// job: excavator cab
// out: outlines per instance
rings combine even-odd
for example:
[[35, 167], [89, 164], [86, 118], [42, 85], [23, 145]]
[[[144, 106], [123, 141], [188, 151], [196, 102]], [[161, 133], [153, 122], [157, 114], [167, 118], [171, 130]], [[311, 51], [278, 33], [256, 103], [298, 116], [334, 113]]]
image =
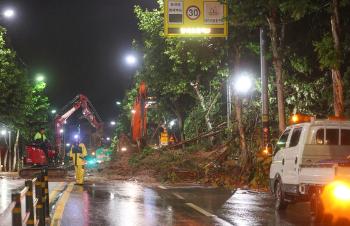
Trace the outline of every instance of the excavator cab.
[[24, 159], [24, 164], [27, 165], [36, 165], [40, 166], [53, 165], [58, 161], [58, 152], [52, 149], [52, 147], [49, 142], [46, 144], [48, 149], [48, 154], [47, 158], [44, 151], [37, 143], [33, 143], [30, 145], [26, 146], [26, 155]]

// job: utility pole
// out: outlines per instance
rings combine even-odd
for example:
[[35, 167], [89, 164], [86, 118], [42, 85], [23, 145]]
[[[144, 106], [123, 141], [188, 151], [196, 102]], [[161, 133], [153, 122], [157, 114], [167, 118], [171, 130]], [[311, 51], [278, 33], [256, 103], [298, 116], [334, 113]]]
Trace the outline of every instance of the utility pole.
[[263, 144], [263, 148], [265, 148], [269, 143], [270, 145], [270, 137], [269, 116], [269, 109], [268, 88], [268, 77], [266, 73], [266, 69], [265, 48], [265, 33], [263, 28], [260, 28], [260, 48], [261, 68], [261, 74], [262, 94], [262, 124]]
[[12, 170], [12, 147], [11, 136], [11, 132], [9, 129], [8, 133], [9, 139], [9, 165], [8, 172], [11, 172]]
[[232, 108], [232, 102], [231, 85], [231, 75], [230, 75], [227, 80], [227, 126], [230, 130], [231, 126], [231, 122]]

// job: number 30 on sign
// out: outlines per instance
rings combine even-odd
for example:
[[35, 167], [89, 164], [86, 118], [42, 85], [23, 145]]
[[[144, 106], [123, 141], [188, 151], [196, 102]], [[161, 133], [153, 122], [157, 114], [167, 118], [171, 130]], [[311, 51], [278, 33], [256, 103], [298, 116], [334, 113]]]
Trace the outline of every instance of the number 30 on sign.
[[193, 6], [188, 7], [186, 11], [186, 14], [189, 19], [194, 20], [198, 19], [200, 16], [200, 10], [197, 6], [191, 5]]

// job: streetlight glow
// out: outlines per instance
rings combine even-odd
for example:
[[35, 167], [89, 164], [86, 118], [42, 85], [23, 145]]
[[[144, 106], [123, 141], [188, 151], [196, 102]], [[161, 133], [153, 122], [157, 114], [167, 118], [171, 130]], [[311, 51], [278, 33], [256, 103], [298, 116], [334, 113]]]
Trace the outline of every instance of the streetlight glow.
[[126, 63], [131, 66], [135, 65], [137, 62], [137, 60], [135, 56], [133, 55], [127, 55], [125, 59]]
[[76, 134], [74, 135], [74, 139], [78, 140], [79, 136], [80, 135]]
[[54, 109], [52, 110], [51, 111], [52, 114], [56, 114], [57, 111]]
[[9, 19], [14, 17], [15, 13], [15, 11], [13, 9], [9, 8], [7, 10], [6, 8], [3, 12], [3, 16], [6, 18], [10, 18]]
[[63, 129], [59, 129], [61, 130], [59, 131], [61, 134], [65, 132], [64, 131]]
[[176, 124], [176, 120], [175, 119], [171, 121], [170, 120], [169, 127], [171, 128]]
[[7, 134], [7, 133], [6, 129], [2, 129], [4, 130], [1, 130], [1, 135], [3, 135], [3, 136]]
[[136, 113], [136, 110], [132, 109], [134, 110], [131, 110], [131, 113], [134, 114]]
[[110, 137], [105, 138], [108, 140], [106, 141], [110, 141]]
[[111, 121], [110, 123], [112, 126], [116, 125], [116, 122], [115, 121]]
[[36, 78], [36, 81], [38, 82], [42, 82], [46, 79], [45, 78], [42, 74], [38, 74]]
[[240, 73], [234, 81], [234, 88], [236, 92], [241, 94], [245, 94], [250, 91], [253, 86], [253, 83], [251, 78], [248, 73], [242, 73], [241, 75]]
[[120, 101], [116, 101], [116, 105], [119, 105], [117, 106], [121, 105], [121, 102]]
[[67, 143], [66, 146], [69, 147], [70, 145], [70, 143]]

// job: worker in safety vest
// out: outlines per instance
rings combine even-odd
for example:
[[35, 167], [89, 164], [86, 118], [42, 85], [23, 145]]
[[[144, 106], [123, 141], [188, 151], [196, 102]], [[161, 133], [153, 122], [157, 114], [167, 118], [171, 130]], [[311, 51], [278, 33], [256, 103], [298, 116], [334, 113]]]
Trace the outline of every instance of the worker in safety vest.
[[81, 185], [83, 185], [84, 181], [84, 173], [85, 169], [84, 168], [85, 162], [84, 158], [87, 156], [87, 152], [86, 148], [84, 144], [77, 141], [76, 143], [72, 145], [69, 155], [72, 160], [75, 167], [75, 170], [76, 184]]
[[34, 143], [41, 148], [44, 152], [47, 159], [47, 161], [49, 161], [48, 156], [48, 142], [47, 138], [45, 134], [45, 128], [40, 128], [40, 130], [35, 134], [34, 139]]

